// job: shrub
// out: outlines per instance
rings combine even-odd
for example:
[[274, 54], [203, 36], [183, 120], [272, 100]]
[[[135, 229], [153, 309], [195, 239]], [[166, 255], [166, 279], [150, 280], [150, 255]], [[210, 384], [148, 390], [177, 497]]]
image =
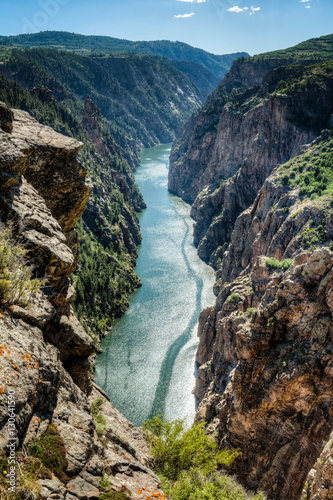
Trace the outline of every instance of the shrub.
[[243, 488], [232, 479], [224, 475], [222, 476], [215, 476], [209, 480], [195, 471], [183, 472], [180, 476], [178, 481], [172, 485], [166, 485], [165, 492], [170, 500], [265, 500], [265, 496], [261, 493], [254, 495], [247, 494]]
[[28, 305], [32, 295], [38, 291], [42, 285], [41, 281], [37, 279], [32, 279], [32, 274], [31, 269], [27, 267], [25, 258], [26, 250], [20, 247], [16, 239], [13, 238], [10, 228], [0, 228], [0, 300], [13, 304], [18, 304], [24, 306]]
[[238, 299], [239, 298], [240, 298], [239, 294], [238, 294], [234, 292], [232, 292], [228, 298], [227, 300], [228, 302], [232, 302]]
[[256, 496], [247, 494], [245, 490], [232, 479], [218, 472], [217, 469], [221, 466], [229, 467], [239, 454], [238, 450], [218, 450], [218, 445], [205, 434], [203, 423], [195, 424], [189, 429], [185, 431], [184, 422], [178, 419], [172, 422], [163, 422], [163, 417], [160, 415], [144, 424], [145, 434], [155, 460], [155, 467], [160, 476], [163, 489], [169, 500], [265, 500], [264, 496], [260, 493]]
[[219, 465], [230, 466], [231, 464], [238, 455], [238, 451], [218, 450], [217, 444], [204, 433], [204, 423], [194, 424], [191, 428], [185, 431], [184, 421], [180, 420], [176, 420], [172, 422], [164, 422], [161, 414], [151, 420], [144, 424], [146, 438], [154, 456], [157, 471], [170, 480], [176, 480], [181, 472], [185, 470], [196, 469], [207, 475], [215, 471]]
[[289, 176], [288, 174], [284, 174], [282, 178], [282, 182], [284, 185], [288, 185], [289, 183]]
[[103, 408], [104, 402], [103, 398], [100, 397], [95, 401], [91, 404], [91, 413], [93, 416], [96, 428], [97, 435], [100, 437], [102, 436], [106, 428], [106, 421], [105, 417], [101, 414], [101, 412]]
[[273, 258], [268, 258], [265, 263], [267, 268], [270, 269], [281, 269], [286, 270], [289, 268], [293, 261], [293, 259], [285, 259], [282, 261], [278, 261], [277, 259]]

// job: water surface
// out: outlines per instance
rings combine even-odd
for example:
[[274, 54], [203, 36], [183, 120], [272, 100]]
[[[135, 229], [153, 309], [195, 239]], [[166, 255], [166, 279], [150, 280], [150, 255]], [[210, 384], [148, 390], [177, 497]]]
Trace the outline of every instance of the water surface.
[[138, 425], [155, 415], [163, 413], [167, 419], [184, 418], [191, 424], [195, 409], [194, 397], [191, 393], [194, 385], [194, 358], [198, 341], [196, 335], [198, 317], [203, 308], [214, 303], [212, 289], [214, 282], [214, 271], [199, 259], [192, 241], [192, 230], [193, 222], [190, 217], [190, 206], [178, 198], [170, 194], [167, 189], [168, 161], [171, 145], [164, 145], [142, 151], [142, 162], [135, 175], [136, 181], [149, 207], [140, 215], [140, 224], [143, 240], [139, 253], [136, 270], [144, 285], [130, 297], [130, 307], [122, 318], [115, 321], [112, 330], [102, 343], [103, 352], [97, 359], [95, 380], [108, 394], [112, 402], [129, 420]]

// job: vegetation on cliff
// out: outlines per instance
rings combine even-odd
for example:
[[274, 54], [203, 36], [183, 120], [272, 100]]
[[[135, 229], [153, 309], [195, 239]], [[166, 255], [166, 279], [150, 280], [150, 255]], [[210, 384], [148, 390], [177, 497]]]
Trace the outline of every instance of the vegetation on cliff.
[[[204, 107], [195, 113], [173, 147], [169, 178], [169, 188], [185, 199], [194, 202], [191, 213], [196, 221], [194, 239], [200, 256], [211, 261], [216, 266], [230, 240], [231, 232], [237, 216], [251, 204], [265, 179], [273, 170], [277, 163], [283, 163], [295, 154], [299, 143], [312, 141], [323, 128], [331, 126], [333, 80], [332, 61], [313, 63], [312, 59], [306, 59], [308, 52], [294, 48], [289, 50], [299, 64], [283, 66], [284, 58], [276, 60], [275, 53], [270, 58], [265, 54], [265, 61], [271, 61], [273, 69], [265, 67], [262, 73], [257, 68], [258, 61], [251, 58], [236, 63], [217, 89], [208, 99]], [[332, 45], [333, 36], [309, 42], [315, 59], [324, 60], [333, 56]], [[280, 135], [275, 144], [269, 136], [274, 134], [275, 120], [280, 116]], [[309, 182], [308, 187], [304, 186], [301, 193], [320, 188], [307, 175], [302, 183]], [[248, 81], [248, 73], [244, 68], [253, 63], [253, 81]], [[260, 84], [253, 85], [258, 70]], [[234, 72], [237, 84], [235, 89], [232, 84]], [[258, 121], [265, 122], [265, 133], [263, 126], [257, 126]], [[232, 144], [229, 136], [236, 133]], [[326, 48], [322, 55], [321, 49], [323, 42]], [[237, 85], [243, 80], [243, 89]], [[193, 175], [187, 176], [189, 170]]]
[[39, 279], [35, 279], [25, 257], [27, 250], [21, 247], [18, 238], [13, 237], [10, 227], [0, 226], [0, 301], [6, 302], [10, 304], [16, 304], [24, 306], [28, 305], [31, 298], [36, 292], [40, 290], [42, 283]]
[[260, 493], [256, 495], [247, 494], [243, 488], [233, 480], [227, 477], [221, 467], [229, 468], [238, 455], [237, 450], [231, 451], [225, 449], [219, 450], [215, 441], [206, 435], [204, 423], [196, 423], [191, 428], [186, 430], [183, 420], [163, 421], [162, 414], [144, 424], [145, 434], [153, 455], [155, 469], [161, 479], [163, 489], [170, 500], [225, 500], [229, 499], [238, 500], [264, 500], [264, 496]]
[[[92, 108], [91, 122], [84, 129], [80, 123], [80, 114], [73, 115], [70, 111], [48, 95], [47, 90], [41, 87], [35, 91], [24, 90], [18, 83], [9, 81], [1, 76], [0, 85], [0, 99], [13, 107], [27, 110], [41, 122], [52, 127], [56, 130], [81, 140], [84, 144], [80, 157], [94, 181], [94, 192], [92, 200], [88, 202], [88, 209], [85, 213], [83, 221], [78, 225], [82, 249], [82, 258], [74, 279], [78, 292], [74, 304], [79, 317], [87, 328], [98, 335], [110, 328], [113, 318], [123, 313], [127, 305], [127, 296], [140, 285], [140, 281], [133, 271], [136, 255], [136, 245], [141, 241], [137, 220], [136, 211], [142, 209], [145, 205], [141, 195], [134, 181], [133, 173], [125, 157], [129, 157], [128, 151], [124, 152], [116, 143], [101, 116]], [[89, 125], [96, 126], [105, 149], [100, 153], [89, 137]], [[112, 289], [108, 290], [104, 287], [112, 280]], [[128, 247], [124, 241], [123, 232], [129, 240]], [[133, 238], [128, 227], [132, 227]], [[135, 241], [130, 245], [131, 238]], [[45, 100], [45, 93], [49, 97]]]

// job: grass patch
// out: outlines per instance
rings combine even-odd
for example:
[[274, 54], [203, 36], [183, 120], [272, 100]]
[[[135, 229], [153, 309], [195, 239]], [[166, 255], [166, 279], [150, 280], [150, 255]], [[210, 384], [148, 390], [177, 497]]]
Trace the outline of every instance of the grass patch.
[[103, 493], [99, 498], [99, 500], [129, 500], [129, 497], [123, 492], [119, 492], [111, 491], [113, 492]]
[[64, 471], [68, 465], [66, 454], [66, 448], [63, 440], [54, 424], [50, 424], [45, 432], [40, 439], [33, 440], [28, 443], [27, 446], [29, 453], [32, 457], [38, 458], [45, 468], [50, 471], [63, 482], [66, 483], [68, 478]]
[[25, 455], [20, 449], [15, 456], [19, 465], [15, 465], [16, 483], [15, 492], [10, 492], [9, 489], [10, 485], [8, 480], [8, 476], [10, 469], [14, 465], [8, 464], [8, 457], [1, 452], [0, 453], [0, 500], [23, 500], [36, 499], [40, 498], [40, 487], [37, 482], [38, 479], [52, 479], [52, 474], [50, 470], [46, 469], [40, 459]]

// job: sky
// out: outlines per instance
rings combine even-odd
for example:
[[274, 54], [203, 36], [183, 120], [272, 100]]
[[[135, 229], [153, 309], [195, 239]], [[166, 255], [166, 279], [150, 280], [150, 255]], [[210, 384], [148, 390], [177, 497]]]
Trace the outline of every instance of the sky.
[[131, 40], [164, 40], [181, 41], [216, 54], [222, 54], [243, 51], [252, 55], [272, 50], [285, 48], [311, 38], [333, 33], [333, 0], [138, 0], [0, 0], [0, 35], [11, 35], [49, 30], [66, 31], [89, 35], [102, 35]]

